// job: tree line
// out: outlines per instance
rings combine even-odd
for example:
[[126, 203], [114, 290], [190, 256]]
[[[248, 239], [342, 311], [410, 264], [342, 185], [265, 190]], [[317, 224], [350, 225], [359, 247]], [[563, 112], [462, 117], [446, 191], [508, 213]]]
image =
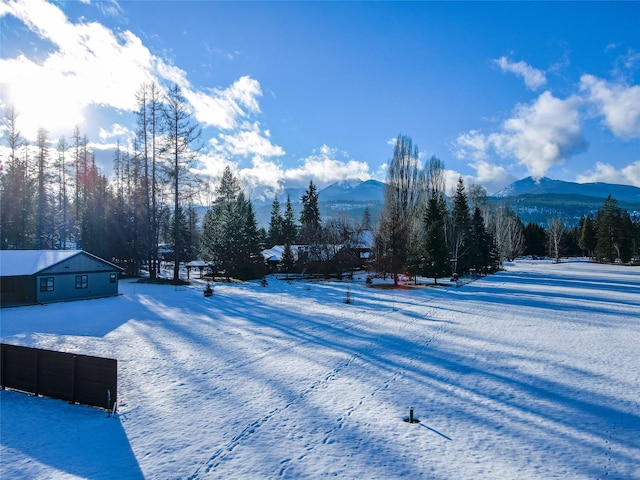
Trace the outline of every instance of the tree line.
[[445, 194], [445, 173], [443, 161], [434, 156], [420, 163], [417, 147], [409, 136], [399, 135], [396, 140], [393, 157], [390, 161], [386, 184], [384, 208], [375, 235], [375, 270], [392, 274], [396, 282], [399, 274], [428, 277], [436, 280], [450, 275], [479, 274], [494, 272], [506, 260], [511, 261], [522, 255], [539, 256], [550, 256], [559, 261], [561, 256], [588, 256], [600, 262], [638, 262], [640, 257], [640, 218], [619, 207], [616, 200], [609, 196], [594, 216], [584, 216], [576, 228], [570, 229], [558, 218], [549, 219], [547, 227], [531, 223], [525, 226], [512, 209], [504, 206], [492, 206], [483, 187], [471, 184], [467, 190], [460, 176], [454, 196], [448, 199]]
[[[0, 185], [0, 220], [2, 229], [0, 249], [58, 249], [81, 248], [108, 259], [114, 259], [123, 264], [129, 273], [137, 275], [143, 262], [148, 265], [150, 277], [155, 277], [159, 269], [161, 244], [170, 245], [175, 258], [184, 259], [197, 253], [199, 235], [195, 199], [200, 187], [199, 180], [189, 171], [199, 152], [200, 126], [193, 118], [178, 85], [163, 89], [156, 83], [143, 84], [136, 95], [136, 134], [132, 144], [123, 149], [118, 142], [113, 159], [114, 176], [111, 183], [97, 166], [88, 138], [76, 126], [70, 138], [61, 137], [53, 148], [46, 129], [39, 128], [35, 145], [27, 142], [17, 127], [18, 114], [12, 106], [4, 111], [5, 135], [8, 149]], [[178, 278], [178, 261], [174, 269], [174, 279]]]
[[[261, 250], [277, 245], [285, 247], [278, 271], [336, 274], [364, 266], [358, 251], [373, 247], [367, 266], [397, 279], [399, 273], [438, 279], [454, 274], [494, 272], [505, 259], [511, 260], [522, 254], [589, 255], [601, 261], [627, 261], [638, 256], [638, 221], [620, 209], [614, 199], [609, 198], [595, 217], [585, 217], [576, 231], [565, 229], [559, 220], [550, 222], [548, 229], [530, 224], [525, 227], [511, 209], [492, 207], [483, 188], [477, 185], [466, 186], [460, 177], [454, 196], [446, 197], [444, 163], [434, 155], [421, 165], [417, 147], [407, 135], [398, 135], [389, 165], [383, 210], [379, 219], [372, 219], [367, 210], [360, 222], [346, 217], [321, 219], [318, 190], [312, 180], [300, 201], [303, 209], [296, 220], [291, 198], [273, 200], [268, 229], [258, 227], [252, 201], [244, 195], [239, 180], [227, 166], [200, 224], [197, 200], [203, 189], [202, 180], [191, 172], [200, 148], [201, 128], [192, 116], [178, 85], [163, 90], [157, 83], [143, 84], [136, 95], [136, 134], [130, 146], [117, 144], [113, 158], [113, 176], [110, 182], [98, 167], [88, 138], [76, 127], [69, 138], [60, 137], [55, 145], [41, 127], [35, 142], [28, 143], [17, 128], [17, 112], [10, 106], [4, 112], [7, 152], [0, 182], [1, 249], [56, 249], [81, 248], [121, 264], [134, 276], [145, 266], [151, 278], [158, 276], [161, 259], [173, 261], [173, 280], [179, 280], [179, 263], [198, 258], [211, 263], [217, 271], [234, 278], [258, 278], [266, 272]], [[373, 237], [373, 245], [365, 243], [366, 237]]]
[[578, 225], [569, 229], [560, 218], [549, 219], [547, 228], [531, 223], [527, 224], [524, 228], [526, 247], [523, 253], [526, 255], [541, 256], [549, 255], [558, 261], [562, 256], [586, 256], [602, 263], [640, 263], [640, 218], [619, 207], [616, 199], [609, 195], [595, 214], [581, 216]]

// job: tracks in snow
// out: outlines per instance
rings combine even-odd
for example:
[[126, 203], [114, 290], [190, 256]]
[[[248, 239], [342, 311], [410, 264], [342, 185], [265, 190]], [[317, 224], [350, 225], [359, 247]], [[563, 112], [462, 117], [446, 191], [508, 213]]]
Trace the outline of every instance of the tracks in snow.
[[[338, 363], [335, 367], [308, 386], [281, 406], [273, 409], [261, 417], [246, 424], [242, 430], [223, 446], [219, 448], [187, 478], [194, 480], [208, 475], [213, 471], [240, 445], [253, 435], [274, 417], [280, 415], [313, 393], [326, 386], [339, 377], [354, 364], [375, 348], [382, 348], [376, 340], [370, 340], [351, 355]], [[368, 398], [375, 396], [378, 392], [388, 389], [391, 384], [405, 375], [406, 367], [398, 366], [384, 382], [381, 386], [364, 395], [341, 415], [336, 426], [324, 433], [322, 444], [332, 443], [331, 438], [337, 430], [342, 429], [345, 421]], [[395, 307], [389, 312], [403, 312], [410, 320], [388, 333], [393, 334], [400, 333], [425, 317], [424, 313], [419, 314], [411, 311], [423, 309], [434, 300], [430, 297], [427, 301], [413, 304], [409, 307]], [[444, 322], [406, 359], [408, 364], [413, 363], [445, 329]], [[279, 476], [284, 476], [291, 462], [303, 460], [306, 454], [294, 458], [286, 458], [280, 462]], [[311, 340], [288, 342], [280, 348], [276, 348], [278, 352], [289, 350], [306, 343]], [[343, 328], [349, 329], [358, 323], [359, 316], [350, 318], [340, 322]], [[266, 352], [257, 358], [249, 360], [243, 363], [252, 363], [270, 352]], [[312, 328], [309, 333], [322, 329]]]

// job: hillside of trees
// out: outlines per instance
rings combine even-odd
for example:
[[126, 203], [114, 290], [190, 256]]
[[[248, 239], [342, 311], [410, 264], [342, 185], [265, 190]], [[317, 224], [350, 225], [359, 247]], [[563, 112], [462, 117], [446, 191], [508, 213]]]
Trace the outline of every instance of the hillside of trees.
[[113, 159], [113, 176], [110, 180], [98, 169], [88, 137], [77, 126], [68, 138], [50, 139], [46, 130], [39, 129], [36, 142], [27, 142], [17, 127], [18, 114], [11, 106], [4, 111], [5, 138], [8, 154], [3, 160], [0, 187], [0, 249], [59, 249], [80, 248], [124, 266], [128, 274], [137, 275], [145, 268], [153, 279], [159, 274], [161, 260], [174, 263], [173, 280], [179, 280], [179, 264], [196, 259], [204, 260], [228, 278], [260, 278], [267, 270], [261, 251], [282, 244], [285, 250], [277, 271], [336, 275], [365, 266], [359, 251], [370, 249], [366, 267], [397, 278], [401, 274], [439, 279], [453, 275], [494, 272], [503, 262], [524, 254], [542, 256], [588, 255], [599, 261], [630, 263], [639, 259], [640, 222], [609, 197], [595, 215], [582, 218], [578, 227], [568, 228], [558, 219], [547, 219], [547, 227], [531, 223], [524, 225], [509, 205], [490, 203], [482, 186], [465, 185], [461, 177], [454, 196], [445, 196], [444, 165], [435, 155], [421, 165], [416, 147], [409, 136], [399, 135], [390, 161], [383, 208], [375, 224], [366, 208], [359, 221], [340, 216], [321, 219], [318, 191], [312, 180], [301, 198], [302, 210], [295, 215], [291, 197], [273, 199], [268, 228], [258, 228], [255, 210], [230, 166], [226, 168], [200, 223], [198, 198], [204, 183], [190, 169], [198, 155], [202, 133], [177, 85], [164, 90], [158, 84], [144, 84], [136, 95], [136, 137], [131, 146], [117, 146]]

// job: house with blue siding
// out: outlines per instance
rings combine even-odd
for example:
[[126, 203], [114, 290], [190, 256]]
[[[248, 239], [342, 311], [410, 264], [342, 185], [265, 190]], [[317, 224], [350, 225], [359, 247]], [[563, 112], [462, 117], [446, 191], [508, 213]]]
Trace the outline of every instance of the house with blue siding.
[[118, 277], [123, 268], [82, 250], [0, 250], [0, 306], [5, 307], [104, 297], [118, 295]]

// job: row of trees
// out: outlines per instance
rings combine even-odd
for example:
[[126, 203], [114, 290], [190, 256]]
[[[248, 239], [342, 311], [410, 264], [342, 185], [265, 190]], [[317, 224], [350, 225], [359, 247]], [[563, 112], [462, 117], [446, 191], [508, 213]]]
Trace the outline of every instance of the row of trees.
[[[375, 226], [367, 212], [359, 224], [342, 217], [321, 221], [318, 192], [312, 181], [302, 198], [302, 212], [296, 222], [291, 197], [282, 206], [277, 198], [273, 201], [268, 230], [258, 229], [252, 204], [229, 168], [224, 173], [202, 225], [198, 221], [196, 199], [203, 186], [190, 170], [199, 149], [201, 132], [177, 86], [164, 90], [156, 84], [145, 84], [136, 95], [136, 138], [125, 150], [118, 143], [113, 160], [113, 178], [111, 182], [101, 173], [87, 137], [76, 127], [69, 140], [61, 137], [54, 146], [41, 128], [35, 143], [27, 143], [17, 128], [17, 115], [12, 107], [5, 110], [5, 133], [8, 149], [0, 184], [1, 249], [83, 248], [103, 257], [123, 260], [134, 275], [145, 262], [152, 277], [158, 274], [161, 246], [174, 262], [174, 279], [178, 279], [179, 262], [200, 257], [213, 263], [228, 275], [247, 279], [264, 273], [260, 249], [278, 244], [286, 246], [282, 269], [306, 271], [312, 267], [323, 273], [339, 273], [359, 264], [354, 252], [361, 246], [364, 231], [373, 231], [375, 268], [386, 273], [428, 276], [437, 279], [455, 273], [494, 271], [503, 259], [512, 259], [521, 254], [587, 254], [605, 261], [627, 261], [638, 254], [638, 223], [610, 197], [595, 217], [584, 217], [578, 229], [568, 230], [557, 220], [550, 221], [548, 229], [532, 224], [524, 226], [512, 209], [491, 207], [483, 188], [472, 184], [467, 188], [460, 178], [454, 197], [446, 199], [444, 165], [436, 156], [420, 164], [417, 147], [408, 136], [399, 135], [390, 161], [383, 213]], [[292, 245], [304, 245], [294, 262]]]
[[472, 186], [472, 205], [461, 177], [451, 207], [448, 207], [445, 195], [445, 172], [443, 162], [434, 155], [421, 166], [417, 149], [408, 135], [398, 135], [393, 156], [390, 162], [385, 192], [385, 202], [375, 239], [375, 260], [377, 269], [393, 275], [396, 282], [400, 273], [430, 277], [437, 279], [453, 274], [463, 274], [470, 271], [485, 272], [496, 270], [500, 259], [499, 248], [514, 250], [513, 241], [508, 234], [507, 215], [497, 216], [493, 233], [488, 229], [482, 209], [486, 206], [486, 194], [480, 187]]
[[[182, 258], [196, 253], [198, 246], [197, 218], [194, 202], [199, 180], [192, 175], [189, 168], [199, 151], [200, 126], [192, 118], [188, 105], [177, 84], [164, 91], [155, 83], [142, 85], [136, 96], [136, 139], [125, 151], [118, 144], [114, 157], [114, 179], [111, 185], [96, 165], [95, 156], [85, 135], [76, 127], [69, 143], [64, 136], [59, 139], [54, 151], [45, 129], [39, 129], [36, 145], [29, 144], [17, 128], [17, 114], [12, 106], [5, 110], [6, 137], [9, 150], [0, 186], [2, 236], [0, 246], [4, 249], [60, 249], [79, 247], [106, 258], [116, 258], [126, 263], [132, 273], [137, 273], [142, 262], [148, 262], [151, 276], [155, 277], [159, 264], [159, 245], [168, 243], [175, 256]], [[178, 279], [177, 261], [173, 278]]]
[[640, 256], [640, 218], [631, 216], [629, 212], [619, 207], [617, 201], [610, 195], [594, 215], [583, 216], [576, 227], [569, 228], [558, 218], [553, 218], [549, 220], [547, 228], [531, 223], [524, 227], [524, 234], [526, 246], [524, 254], [541, 256], [548, 255], [558, 260], [562, 256], [587, 256], [601, 262], [607, 263], [636, 261]]
[[467, 191], [461, 177], [451, 202], [447, 202], [445, 195], [444, 164], [436, 157], [431, 157], [421, 166], [418, 156], [418, 149], [409, 136], [399, 135], [389, 167], [384, 206], [376, 236], [376, 269], [390, 273], [397, 279], [399, 273], [432, 277], [436, 279], [453, 274], [493, 272], [505, 260], [512, 260], [523, 254], [542, 256], [550, 255], [559, 260], [561, 255], [586, 255], [603, 262], [628, 262], [640, 256], [640, 219], [621, 209], [612, 197], [607, 198], [595, 217], [587, 216], [581, 219], [578, 227], [569, 230], [559, 218], [550, 219], [547, 228], [534, 224], [524, 225], [512, 209], [502, 206], [491, 206], [482, 187], [472, 184]]

